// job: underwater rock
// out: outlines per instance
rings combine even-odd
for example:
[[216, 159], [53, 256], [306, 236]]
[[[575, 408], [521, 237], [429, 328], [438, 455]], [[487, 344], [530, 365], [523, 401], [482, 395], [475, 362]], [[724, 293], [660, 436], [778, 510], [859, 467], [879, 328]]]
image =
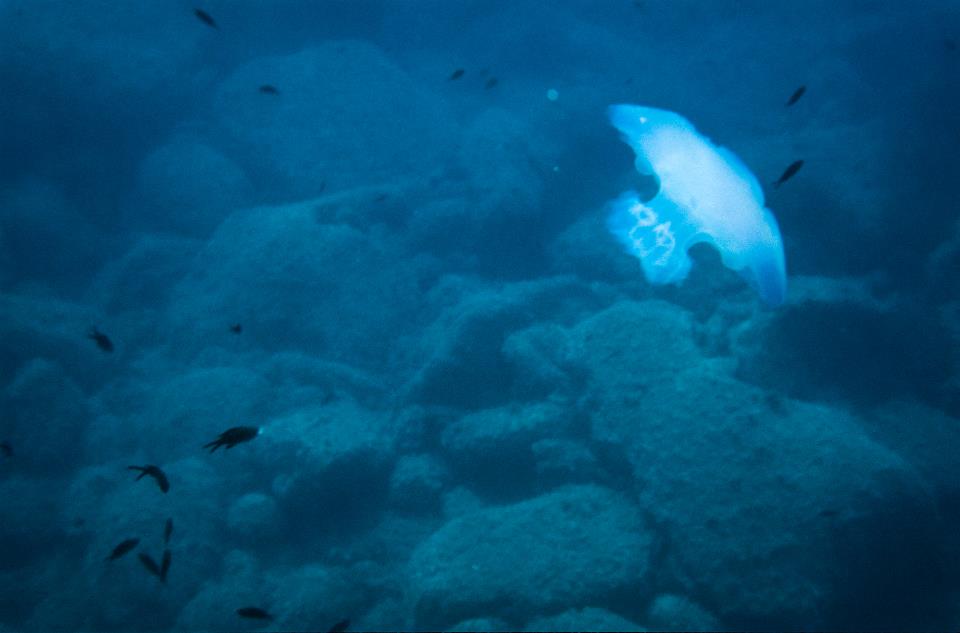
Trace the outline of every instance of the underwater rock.
[[386, 506], [390, 475], [395, 463], [395, 438], [387, 417], [379, 412], [368, 410], [347, 400], [323, 406], [303, 409], [271, 420], [258, 440], [261, 468], [275, 475], [272, 484], [272, 491], [283, 513], [289, 517], [290, 530], [313, 535], [325, 531], [355, 530], [366, 521], [371, 521]]
[[511, 400], [514, 376], [502, 350], [508, 335], [538, 322], [566, 323], [610, 301], [605, 294], [571, 277], [552, 277], [530, 282], [503, 284], [493, 288], [472, 284], [460, 277], [446, 277], [433, 288], [431, 300], [440, 304], [441, 314], [429, 327], [420, 344], [421, 354], [425, 356], [420, 369], [407, 386], [407, 397], [417, 403], [473, 408], [495, 406]]
[[486, 503], [475, 493], [462, 485], [451, 489], [443, 495], [443, 506], [442, 515], [444, 519], [449, 520], [479, 511], [486, 507]]
[[457, 164], [439, 180], [436, 195], [413, 206], [408, 228], [411, 243], [420, 251], [426, 251], [440, 258], [449, 270], [467, 270], [487, 276], [511, 279], [525, 278], [541, 273], [544, 240], [539, 238], [557, 222], [556, 218], [547, 219], [544, 214], [544, 192], [555, 177], [552, 169], [557, 151], [555, 144], [534, 127], [505, 110], [491, 109], [483, 112], [467, 127], [460, 140]]
[[560, 437], [570, 433], [576, 421], [574, 413], [562, 402], [547, 401], [520, 406], [515, 405], [483, 410], [469, 414], [451, 423], [442, 432], [441, 443], [456, 473], [470, 485], [497, 495], [512, 490], [514, 497], [530, 486], [535, 478], [536, 468], [532, 446], [539, 440]]
[[[227, 152], [249, 174], [256, 175], [256, 186], [270, 192], [273, 199], [294, 199], [318, 195], [325, 189], [337, 190], [413, 177], [424, 177], [437, 170], [452, 153], [456, 126], [441, 101], [423, 85], [413, 81], [376, 46], [361, 40], [329, 40], [289, 55], [257, 58], [240, 67], [219, 86], [211, 124]], [[266, 76], [277, 85], [296, 87], [284, 90], [282, 107], [252, 90]]]
[[270, 354], [260, 366], [264, 376], [268, 380], [278, 402], [282, 402], [292, 409], [343, 399], [347, 399], [368, 406], [383, 402], [385, 387], [377, 375], [368, 373], [350, 365], [329, 361], [294, 351]]
[[[69, 526], [72, 543], [81, 547], [73, 573], [57, 576], [44, 601], [35, 609], [27, 630], [60, 630], [76, 628], [78, 622], [99, 630], [125, 629], [133, 622], [152, 622], [166, 629], [173, 624], [181, 608], [212, 575], [219, 573], [223, 560], [222, 542], [217, 535], [223, 533], [221, 500], [217, 491], [224, 483], [198, 461], [167, 464], [177, 494], [153, 495], [150, 503], [144, 503], [144, 493], [125, 479], [124, 461], [79, 470], [66, 489], [61, 486], [62, 502], [59, 525]], [[163, 521], [172, 515], [184, 529], [179, 530], [171, 549], [173, 563], [168, 584], [161, 586], [133, 553], [106, 566], [103, 559], [120, 540], [135, 535], [140, 537], [139, 552], [148, 554], [163, 575]]]
[[588, 373], [589, 391], [620, 394], [626, 398], [636, 400], [682, 371], [701, 362], [703, 357], [694, 340], [694, 321], [691, 313], [670, 303], [658, 300], [639, 302], [623, 301], [592, 315], [570, 330], [570, 352]]
[[83, 457], [83, 441], [91, 416], [86, 396], [58, 364], [42, 359], [35, 359], [18, 371], [14, 379], [0, 394], [0, 403], [4, 412], [3, 423], [4, 433], [18, 443], [16, 468], [18, 472], [37, 474], [63, 473], [77, 464]]
[[[841, 614], [861, 622], [881, 623], [894, 612], [920, 618], [938, 593], [943, 540], [936, 505], [921, 478], [901, 458], [873, 441], [861, 430], [861, 422], [837, 408], [796, 402], [731, 379], [724, 363], [702, 361], [674, 373], [651, 389], [638, 393], [602, 390], [593, 417], [595, 434], [611, 451], [619, 446], [633, 468], [642, 507], [651, 513], [670, 546], [661, 571], [690, 596], [716, 612], [727, 627], [779, 628], [801, 621], [827, 628], [839, 627]], [[592, 363], [617, 365], [632, 362], [629, 356], [596, 356]], [[899, 572], [878, 578], [875, 569], [888, 566]]]
[[579, 609], [572, 609], [556, 615], [537, 618], [527, 623], [525, 630], [531, 632], [544, 631], [567, 632], [593, 631], [600, 632], [643, 632], [647, 630], [631, 621], [605, 609], [590, 607]]
[[509, 622], [528, 617], [530, 613], [550, 612], [579, 605], [616, 606], [618, 600], [630, 604], [643, 600], [649, 581], [652, 537], [637, 508], [624, 497], [607, 489], [591, 486], [574, 486], [509, 506], [493, 507], [464, 515], [447, 523], [417, 547], [409, 561], [410, 597], [414, 605], [417, 628], [442, 628], [470, 618], [499, 617]]
[[235, 210], [251, 204], [252, 188], [244, 172], [234, 163], [213, 147], [186, 136], [175, 136], [146, 156], [140, 164], [135, 191], [125, 206], [128, 219], [133, 225], [154, 231], [167, 231], [185, 236], [201, 238], [209, 237], [223, 219]]
[[494, 275], [502, 274], [515, 278], [539, 262], [538, 241], [531, 237], [543, 231], [542, 197], [553, 161], [549, 157], [557, 152], [549, 140], [540, 137], [521, 120], [505, 110], [492, 109], [484, 112], [466, 129], [459, 144], [458, 163], [467, 180], [464, 195], [449, 205], [428, 205], [418, 209], [411, 222], [412, 239], [437, 253], [472, 253], [480, 273]]
[[276, 501], [271, 497], [262, 493], [249, 493], [242, 496], [232, 503], [227, 515], [227, 526], [230, 531], [246, 543], [254, 545], [265, 540], [275, 539], [280, 536], [283, 525], [281, 521]]
[[[417, 327], [421, 319], [420, 262], [406, 258], [390, 234], [364, 232], [343, 224], [324, 224], [317, 218], [315, 201], [282, 206], [247, 209], [235, 212], [223, 222], [194, 261], [190, 274], [173, 290], [168, 315], [168, 332], [182, 341], [174, 353], [192, 355], [218, 341], [225, 341], [224, 322], [234, 318], [244, 318], [243, 346], [270, 351], [294, 351], [364, 368], [377, 367], [386, 362], [397, 339]], [[383, 305], [390, 305], [389, 313], [384, 312]]]
[[623, 257], [619, 249], [611, 248], [612, 240], [601, 213], [595, 212], [575, 220], [555, 236], [549, 244], [546, 253], [551, 265], [551, 270], [558, 274], [572, 274], [586, 280], [596, 280], [617, 285], [617, 288], [627, 287], [631, 288], [631, 296], [652, 296], [654, 290], [637, 272], [636, 261], [630, 258]]
[[556, 394], [570, 394], [583, 385], [583, 369], [577, 364], [570, 351], [567, 331], [559, 325], [548, 323], [535, 325], [508, 335], [502, 347], [503, 357], [510, 366], [514, 374], [513, 391], [515, 398], [521, 400], [537, 400]]
[[265, 578], [258, 561], [251, 553], [235, 550], [224, 554], [222, 562], [223, 569], [222, 574], [208, 576], [191, 596], [186, 596], [173, 630], [182, 631], [223, 630], [234, 630], [244, 625], [234, 611], [237, 606], [247, 604], [258, 604], [269, 594], [275, 584]]
[[478, 631], [488, 631], [492, 632], [501, 631], [511, 631], [515, 629], [509, 626], [505, 621], [497, 618], [487, 618], [481, 617], [466, 620], [459, 622], [455, 625], [446, 629], [452, 633], [468, 633]]
[[645, 622], [652, 630], [663, 631], [712, 631], [723, 630], [716, 618], [695, 603], [683, 596], [672, 594], [661, 594], [656, 597], [650, 606], [648, 615]]
[[868, 283], [862, 281], [807, 278], [790, 303], [774, 313], [756, 318], [738, 331], [732, 345], [737, 361], [737, 376], [743, 380], [799, 398], [873, 406], [893, 397], [914, 397], [936, 403], [951, 373], [953, 362], [948, 348], [942, 344], [948, 333], [937, 316], [914, 301], [878, 300], [870, 295]]
[[102, 386], [110, 371], [117, 366], [119, 354], [108, 355], [100, 353], [87, 337], [92, 323], [103, 323], [103, 315], [86, 305], [33, 294], [25, 295], [0, 294], [0, 384], [10, 381], [24, 365], [40, 357], [58, 364], [69, 377], [85, 390], [94, 390]]
[[438, 459], [428, 454], [405, 455], [398, 460], [390, 479], [390, 502], [392, 506], [404, 511], [417, 513], [433, 511], [439, 508], [442, 503], [442, 494], [449, 482], [449, 473], [445, 465]]
[[[923, 403], [910, 400], [895, 400], [875, 408], [865, 417], [863, 428], [876, 441], [902, 457], [918, 471], [933, 492], [944, 516], [955, 516], [960, 509], [960, 463], [955, 457], [960, 451], [960, 420]], [[957, 541], [960, 545], [960, 535], [956, 535]]]
[[[199, 367], [183, 372], [175, 372], [168, 378], [152, 377], [150, 381], [132, 380], [129, 389], [139, 395], [135, 403], [126, 402], [123, 393], [116, 394], [110, 401], [111, 408], [118, 415], [135, 416], [138, 420], [138, 436], [143, 446], [149, 446], [151, 451], [171, 459], [182, 456], [194, 456], [204, 441], [216, 436], [233, 422], [257, 422], [275, 406], [268, 382], [257, 372], [247, 367]], [[128, 409], [132, 404], [136, 409]]]
[[[548, 138], [538, 138], [537, 132], [509, 111], [497, 108], [484, 110], [467, 128], [460, 144], [458, 158], [460, 165], [468, 176], [472, 189], [483, 196], [503, 196], [512, 202], [511, 208], [500, 209], [500, 213], [514, 215], [513, 222], [529, 221], [539, 215], [537, 211], [545, 185], [544, 178], [549, 172], [551, 164], [549, 157], [556, 151], [556, 147]], [[492, 209], [487, 208], [480, 213], [489, 213]]]
[[311, 564], [289, 571], [279, 569], [268, 574], [272, 590], [269, 597], [270, 611], [276, 615], [277, 626], [281, 630], [317, 630], [318, 623], [322, 623], [324, 631], [335, 623], [343, 620], [345, 614], [361, 613], [373, 598], [367, 586], [369, 579], [363, 577], [359, 570], [331, 568], [315, 564]]
[[600, 463], [589, 447], [579, 441], [547, 438], [534, 442], [531, 447], [534, 459], [538, 482], [543, 486], [555, 486], [564, 484], [595, 482], [601, 475]]

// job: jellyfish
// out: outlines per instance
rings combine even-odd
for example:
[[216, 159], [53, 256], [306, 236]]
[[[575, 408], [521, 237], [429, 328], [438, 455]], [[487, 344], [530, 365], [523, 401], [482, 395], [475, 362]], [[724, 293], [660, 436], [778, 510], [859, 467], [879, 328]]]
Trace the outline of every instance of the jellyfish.
[[658, 191], [650, 200], [642, 200], [636, 191], [626, 191], [609, 204], [608, 228], [630, 253], [639, 259], [646, 279], [653, 284], [678, 284], [686, 278], [691, 267], [688, 249], [698, 243], [708, 243], [717, 249], [725, 266], [735, 271], [749, 283], [766, 303], [774, 307], [784, 302], [787, 292], [785, 261], [780, 231], [773, 213], [764, 206], [764, 197], [758, 180], [744, 163], [729, 150], [715, 145], [682, 116], [666, 110], [633, 105], [612, 105], [608, 111], [610, 120], [636, 154], [635, 167], [641, 174], [653, 176], [658, 182]]

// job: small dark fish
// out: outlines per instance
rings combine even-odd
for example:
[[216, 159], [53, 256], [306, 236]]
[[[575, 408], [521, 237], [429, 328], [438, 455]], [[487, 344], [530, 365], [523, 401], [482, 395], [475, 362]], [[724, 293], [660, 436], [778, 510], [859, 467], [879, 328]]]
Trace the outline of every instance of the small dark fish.
[[490, 77], [485, 83], [485, 89], [489, 90], [490, 89], [494, 88], [498, 83], [498, 79], [495, 77]]
[[166, 578], [171, 564], [172, 557], [171, 553], [169, 549], [165, 549], [163, 553], [162, 559], [160, 567], [160, 575], [159, 575], [161, 582], [166, 582]]
[[13, 449], [11, 444], [7, 441], [0, 441], [0, 451], [5, 457], [10, 458], [13, 456]]
[[92, 340], [94, 340], [99, 348], [104, 352], [109, 353], [114, 351], [114, 345], [108, 336], [101, 332], [96, 328], [95, 326], [87, 336]]
[[150, 477], [154, 478], [162, 492], [165, 493], [169, 491], [169, 482], [164, 472], [159, 467], [154, 465], [138, 466], [130, 465], [128, 469], [137, 471], [141, 471], [135, 480], [138, 481], [144, 477], [149, 475]]
[[276, 95], [280, 94], [279, 90], [273, 85], [266, 84], [259, 87], [259, 92], [263, 94]]
[[944, 40], [944, 45], [947, 50], [952, 52], [957, 50], [957, 41], [951, 38], [949, 38]]
[[142, 564], [149, 572], [162, 580], [162, 573], [158, 564], [147, 554], [142, 552], [137, 555]]
[[204, 445], [203, 448], [210, 448], [210, 453], [214, 452], [219, 446], [224, 446], [229, 449], [238, 444], [253, 440], [259, 433], [259, 427], [240, 426], [238, 427], [233, 427], [221, 433], [217, 439]]
[[165, 545], [169, 543], [171, 536], [173, 532], [173, 523], [172, 518], [168, 518], [165, 523], [164, 530], [164, 543]]
[[820, 517], [829, 518], [833, 518], [837, 517], [840, 513], [836, 510], [830, 509], [824, 509], [818, 513]]
[[797, 160], [789, 165], [777, 181], [773, 183], [773, 187], [778, 187], [797, 173], [804, 164], [804, 160]]
[[263, 609], [258, 607], [244, 607], [236, 609], [236, 613], [242, 617], [251, 619], [268, 620], [272, 620], [273, 616]]
[[350, 619], [344, 619], [334, 624], [328, 631], [328, 633], [343, 633], [349, 629], [350, 623]]
[[140, 540], [139, 538], [130, 538], [121, 542], [112, 550], [111, 554], [107, 557], [106, 561], [112, 561], [120, 558], [131, 551], [139, 544]]
[[457, 69], [449, 76], [448, 80], [456, 80], [460, 78], [464, 75], [465, 71], [464, 69], [460, 68], [458, 69]]
[[210, 27], [215, 29], [219, 29], [217, 24], [210, 14], [200, 9], [194, 9], [194, 15], [201, 21]]
[[802, 97], [806, 90], [806, 85], [801, 85], [789, 98], [785, 105], [788, 107], [794, 104]]
[[233, 334], [237, 334], [237, 335], [241, 334], [243, 329], [241, 324], [240, 323], [236, 323], [231, 325], [229, 329]]

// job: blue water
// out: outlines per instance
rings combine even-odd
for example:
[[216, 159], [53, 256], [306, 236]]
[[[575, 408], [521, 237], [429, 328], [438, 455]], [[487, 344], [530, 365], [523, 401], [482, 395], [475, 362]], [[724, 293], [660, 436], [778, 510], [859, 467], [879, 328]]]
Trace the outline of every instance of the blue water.
[[[960, 221], [956, 190], [960, 177], [960, 4], [944, 1], [430, 0], [119, 2], [100, 0], [0, 0], [0, 631], [467, 630], [956, 630], [960, 625]], [[652, 198], [659, 183], [634, 171], [634, 155], [605, 117], [615, 102], [676, 111], [755, 173], [783, 236], [789, 293], [773, 309], [706, 243], [692, 248], [693, 268], [681, 284], [653, 285], [607, 227], [608, 203], [628, 189]], [[777, 188], [771, 185], [798, 159], [804, 166]], [[226, 447], [202, 448], [225, 433]]]

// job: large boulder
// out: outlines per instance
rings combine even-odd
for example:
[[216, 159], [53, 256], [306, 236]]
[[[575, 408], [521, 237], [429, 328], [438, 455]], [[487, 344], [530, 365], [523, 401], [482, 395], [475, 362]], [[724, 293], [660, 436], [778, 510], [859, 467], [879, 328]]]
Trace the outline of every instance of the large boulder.
[[395, 464], [395, 434], [387, 416], [345, 400], [324, 406], [305, 408], [272, 420], [258, 440], [264, 446], [257, 463], [258, 472], [273, 476], [271, 487], [281, 511], [289, 521], [291, 534], [313, 540], [318, 533], [356, 533], [360, 526], [370, 525], [386, 505], [391, 472]]
[[392, 506], [404, 512], [415, 513], [425, 513], [438, 510], [442, 502], [442, 494], [449, 483], [449, 473], [445, 464], [430, 454], [411, 454], [402, 456], [398, 461], [390, 479], [390, 501]]
[[406, 259], [389, 233], [359, 230], [342, 223], [327, 223], [318, 215], [316, 201], [277, 207], [239, 210], [224, 221], [194, 261], [190, 273], [174, 290], [169, 311], [169, 336], [179, 343], [174, 352], [194, 355], [215, 341], [223, 341], [228, 323], [242, 322], [244, 343], [270, 351], [295, 350], [363, 367], [378, 366], [388, 360], [394, 342], [417, 323], [420, 302], [418, 263]]
[[36, 474], [49, 474], [62, 473], [76, 465], [83, 455], [83, 441], [90, 419], [90, 412], [85, 395], [58, 364], [42, 359], [36, 359], [23, 367], [9, 386], [0, 393], [0, 404], [4, 411], [3, 429], [4, 437], [14, 448], [18, 471]]
[[[370, 590], [370, 570], [361, 565], [353, 568], [332, 567], [314, 563], [297, 566], [286, 565], [267, 568], [254, 554], [235, 549], [226, 555], [220, 577], [209, 578], [189, 600], [181, 611], [175, 630], [189, 631], [206, 630], [245, 630], [257, 628], [272, 630], [327, 630], [339, 621], [356, 617], [370, 605], [373, 597]], [[275, 623], [245, 619], [235, 612], [242, 606], [259, 606], [270, 614]]]
[[[283, 406], [275, 401], [268, 382], [255, 370], [245, 367], [213, 366], [182, 370], [158, 366], [148, 377], [141, 373], [117, 382], [100, 394], [101, 408], [110, 414], [98, 420], [92, 432], [90, 450], [102, 459], [118, 459], [134, 455], [152, 464], [199, 454], [203, 445], [217, 437], [220, 432], [232, 426], [262, 426], [267, 416]], [[117, 416], [137, 423], [125, 425], [113, 418]]]
[[144, 234], [137, 239], [126, 253], [106, 264], [97, 275], [88, 294], [91, 302], [102, 307], [104, 311], [111, 314], [124, 311], [160, 310], [164, 307], [173, 287], [189, 271], [192, 260], [203, 244], [199, 240], [162, 234]]
[[[407, 76], [374, 45], [358, 40], [331, 40], [289, 55], [257, 58], [235, 70], [218, 88], [212, 123], [228, 154], [257, 179], [256, 184], [286, 200], [318, 195], [325, 190], [338, 190], [432, 173], [451, 154], [452, 120], [439, 99]], [[256, 87], [269, 82], [279, 89], [280, 95], [259, 94]]]
[[278, 571], [270, 574], [270, 582], [274, 586], [270, 603], [276, 614], [279, 627], [283, 630], [328, 630], [336, 623], [364, 610], [373, 598], [369, 588], [372, 579], [356, 572], [370, 571], [361, 566], [357, 570], [328, 567], [316, 564], [310, 564], [290, 571]]
[[603, 632], [642, 632], [646, 629], [623, 617], [605, 609], [588, 607], [580, 609], [572, 609], [556, 615], [536, 618], [527, 623], [525, 630], [532, 632], [545, 631], [566, 632], [592, 631]]
[[[150, 622], [155, 628], [166, 628], [173, 624], [181, 607], [199, 590], [205, 580], [221, 566], [223, 551], [221, 506], [223, 481], [212, 468], [201, 460], [192, 459], [163, 465], [171, 484], [169, 494], [163, 494], [151, 478], [135, 481], [134, 473], [125, 470], [126, 462], [116, 462], [81, 470], [69, 485], [59, 519], [85, 547], [74, 572], [59, 581], [35, 611], [29, 628], [33, 630], [116, 630], [128, 628], [131, 622]], [[171, 564], [165, 585], [150, 574], [136, 557], [144, 553], [159, 563], [166, 548], [171, 552]], [[116, 545], [127, 538], [139, 538], [135, 550], [116, 560], [106, 561]], [[174, 528], [168, 543], [164, 538], [165, 521], [172, 518]]]
[[[38, 294], [0, 294], [0, 381], [9, 382], [24, 365], [38, 358], [46, 359], [59, 365], [67, 375], [85, 390], [100, 386], [107, 377], [116, 372], [126, 356], [126, 332], [113, 321], [105, 322], [101, 313], [86, 305]], [[94, 324], [108, 333], [115, 346], [114, 353], [103, 353], [88, 336]]]
[[347, 399], [369, 406], [384, 402], [386, 387], [377, 376], [347, 364], [327, 361], [317, 357], [295, 351], [267, 354], [258, 364], [269, 383], [275, 400], [284, 403], [292, 409], [320, 404], [335, 400]]
[[715, 617], [700, 606], [683, 596], [674, 594], [661, 594], [654, 599], [650, 606], [645, 623], [653, 629], [661, 631], [708, 631], [723, 630]]
[[[458, 151], [458, 165], [463, 182], [457, 194], [418, 206], [411, 217], [410, 232], [414, 244], [458, 263], [475, 264], [482, 273], [516, 278], [539, 268], [542, 256], [538, 245], [546, 241], [539, 237], [553, 230], [556, 223], [544, 213], [543, 194], [552, 164], [550, 142], [538, 136], [528, 125], [505, 110], [489, 109], [480, 114], [465, 130]], [[469, 259], [464, 260], [463, 253], [469, 253]], [[459, 184], [460, 179], [449, 178]]]
[[252, 553], [241, 550], [231, 550], [222, 557], [220, 575], [206, 578], [201, 586], [183, 602], [173, 631], [232, 630], [250, 627], [250, 621], [244, 619], [236, 613], [236, 609], [245, 606], [263, 605], [271, 613], [276, 614], [272, 604], [264, 604], [276, 584], [266, 577], [259, 560]]
[[[576, 327], [573, 337], [583, 342], [584, 362], [592, 374], [591, 390], [596, 394], [593, 425], [595, 439], [611, 453], [619, 453], [632, 467], [643, 508], [652, 514], [667, 544], [660, 582], [685, 588], [685, 593], [716, 613], [726, 625], [737, 627], [789, 627], [805, 621], [828, 627], [849, 624], [846, 617], [879, 624], [889, 618], [923, 618], [942, 587], [939, 564], [943, 546], [937, 507], [927, 487], [905, 460], [867, 437], [859, 420], [839, 409], [796, 402], [732, 379], [728, 363], [701, 359], [691, 337], [688, 317], [660, 304], [618, 305]], [[877, 567], [897, 571], [877, 576]]]
[[447, 426], [442, 432], [441, 443], [455, 470], [462, 479], [500, 497], [505, 494], [515, 495], [532, 484], [536, 474], [536, 458], [533, 447], [539, 441], [565, 436], [571, 433], [576, 421], [575, 412], [562, 402], [547, 401], [523, 406], [507, 406], [483, 410], [466, 415]]
[[204, 238], [209, 236], [224, 218], [236, 209], [251, 204], [252, 188], [244, 172], [235, 164], [216, 149], [196, 139], [182, 135], [176, 136], [152, 151], [140, 164], [136, 188], [132, 198], [127, 204], [129, 219], [134, 225], [157, 231], [167, 231], [183, 235]]
[[227, 517], [227, 526], [231, 533], [247, 546], [255, 546], [261, 542], [272, 541], [282, 538], [282, 529], [284, 525], [279, 516], [278, 504], [271, 496], [257, 492], [242, 495], [231, 504]]
[[527, 328], [514, 332], [505, 338], [501, 351], [504, 359], [514, 375], [513, 392], [517, 400], [538, 399], [556, 394], [569, 394], [577, 391], [582, 385], [583, 377], [581, 369], [576, 363], [570, 352], [567, 330], [558, 325], [551, 323], [537, 323]]
[[[437, 305], [440, 315], [430, 327], [421, 345], [424, 358], [420, 369], [407, 386], [407, 396], [415, 402], [471, 408], [491, 407], [512, 401], [514, 396], [524, 399], [547, 390], [542, 383], [544, 377], [570, 371], [572, 375], [563, 382], [571, 389], [577, 385], [575, 366], [568, 363], [563, 350], [553, 354], [542, 349], [552, 337], [550, 332], [529, 332], [507, 345], [510, 334], [529, 328], [536, 322], [567, 323], [582, 318], [583, 313], [609, 302], [609, 297], [604, 289], [583, 284], [571, 277], [559, 277], [507, 284], [497, 287], [483, 287], [458, 277], [446, 277], [435, 286], [431, 294], [431, 301]], [[520, 372], [534, 364], [539, 365], [539, 376], [532, 385]], [[545, 340], [536, 340], [542, 333]]]
[[839, 281], [820, 278], [804, 278], [792, 281], [791, 298], [783, 308], [753, 320], [737, 334], [733, 346], [738, 361], [737, 376], [749, 382], [796, 397], [868, 405], [878, 404], [891, 397], [917, 397], [929, 400], [937, 400], [950, 377], [954, 364], [948, 347], [941, 344], [948, 336], [947, 329], [935, 313], [912, 302], [875, 299], [866, 282], [851, 280]]
[[701, 362], [704, 358], [694, 339], [695, 322], [691, 313], [663, 301], [654, 300], [642, 302], [622, 301], [586, 319], [572, 329], [568, 345], [572, 357], [589, 375], [589, 388], [600, 395], [617, 394], [632, 401], [638, 401], [644, 394], [655, 390], [678, 373]]
[[638, 509], [626, 498], [605, 488], [585, 486], [567, 488], [512, 505], [485, 509], [452, 520], [419, 545], [410, 559], [410, 594], [418, 628], [438, 629], [470, 618], [499, 617], [511, 622], [524, 621], [537, 614], [593, 605], [614, 609], [642, 601], [650, 588], [652, 536]]

